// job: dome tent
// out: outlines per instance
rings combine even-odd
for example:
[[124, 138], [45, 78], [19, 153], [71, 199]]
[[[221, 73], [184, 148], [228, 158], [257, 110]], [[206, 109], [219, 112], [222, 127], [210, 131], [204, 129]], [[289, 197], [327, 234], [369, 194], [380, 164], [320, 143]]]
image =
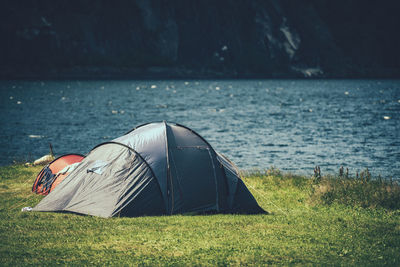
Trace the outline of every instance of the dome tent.
[[122, 216], [130, 217], [148, 215], [177, 214], [181, 213], [194, 212], [245, 213], [247, 214], [266, 213], [259, 206], [240, 178], [235, 166], [227, 158], [215, 152], [208, 142], [192, 130], [182, 125], [164, 122], [145, 124], [112, 141], [100, 144], [93, 149], [72, 172], [32, 210], [39, 211], [66, 211], [103, 217]]

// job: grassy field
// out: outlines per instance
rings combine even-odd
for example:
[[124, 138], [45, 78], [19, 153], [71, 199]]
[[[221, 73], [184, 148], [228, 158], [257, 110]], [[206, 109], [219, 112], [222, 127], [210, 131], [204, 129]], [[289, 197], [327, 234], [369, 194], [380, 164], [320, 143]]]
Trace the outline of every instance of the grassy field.
[[[41, 167], [25, 167], [21, 165], [0, 167], [0, 265], [8, 266], [65, 264], [70, 265], [258, 265], [375, 265], [400, 266], [400, 211], [397, 206], [371, 205], [355, 200], [347, 202], [337, 195], [327, 189], [336, 187], [327, 185], [327, 180], [318, 181], [317, 185], [314, 179], [269, 172], [247, 174], [243, 179], [261, 206], [272, 214], [266, 215], [220, 215], [196, 216], [182, 215], [172, 216], [104, 219], [93, 217], [59, 213], [20, 212], [22, 207], [33, 206], [42, 198], [30, 192], [33, 181]], [[397, 192], [390, 188], [387, 192]]]

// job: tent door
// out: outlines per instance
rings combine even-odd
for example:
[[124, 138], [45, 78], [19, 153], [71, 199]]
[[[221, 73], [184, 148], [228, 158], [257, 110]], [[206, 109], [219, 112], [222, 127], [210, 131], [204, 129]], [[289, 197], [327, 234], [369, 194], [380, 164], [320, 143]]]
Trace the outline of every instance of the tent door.
[[210, 210], [218, 210], [218, 199], [215, 168], [209, 148], [205, 147], [177, 147], [173, 148], [170, 148], [170, 164], [172, 181], [171, 208], [171, 213], [182, 212], [200, 212]]

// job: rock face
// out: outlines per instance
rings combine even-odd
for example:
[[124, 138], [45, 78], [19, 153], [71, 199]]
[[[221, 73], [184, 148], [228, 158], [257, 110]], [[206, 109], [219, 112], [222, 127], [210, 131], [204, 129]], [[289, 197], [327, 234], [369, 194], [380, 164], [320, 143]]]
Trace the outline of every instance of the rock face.
[[0, 75], [4, 78], [47, 75], [54, 76], [65, 74], [72, 75], [80, 73], [100, 76], [105, 74], [138, 75], [147, 74], [173, 76], [268, 77], [289, 77], [318, 76], [335, 77], [398, 76], [400, 67], [400, 36], [397, 32], [400, 25], [397, 1], [390, 2], [342, 0], [304, 0], [300, 1], [282, 0], [221, 0], [215, 1], [177, 0], [173, 1], [127, 0], [111, 1], [93, 0], [71, 1], [8, 1], [1, 2], [1, 52]]

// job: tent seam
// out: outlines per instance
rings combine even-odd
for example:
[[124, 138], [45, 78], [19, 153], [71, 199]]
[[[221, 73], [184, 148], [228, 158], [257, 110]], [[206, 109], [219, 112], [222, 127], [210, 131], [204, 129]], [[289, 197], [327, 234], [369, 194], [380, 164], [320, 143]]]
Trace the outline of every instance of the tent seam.
[[[173, 212], [174, 205], [174, 201], [173, 194], [174, 194], [173, 189], [172, 176], [171, 178], [170, 169], [169, 155], [168, 136], [168, 131], [167, 126], [168, 128], [166, 121], [163, 121], [165, 128], [165, 138], [166, 154], [167, 172], [167, 181], [169, 177], [169, 179], [171, 187], [171, 192], [169, 193], [171, 196], [171, 209], [169, 213], [172, 214]], [[167, 190], [167, 196], [169, 191], [170, 190]], [[168, 180], [167, 183], [168, 185]], [[169, 198], [168, 199], [169, 201]]]

